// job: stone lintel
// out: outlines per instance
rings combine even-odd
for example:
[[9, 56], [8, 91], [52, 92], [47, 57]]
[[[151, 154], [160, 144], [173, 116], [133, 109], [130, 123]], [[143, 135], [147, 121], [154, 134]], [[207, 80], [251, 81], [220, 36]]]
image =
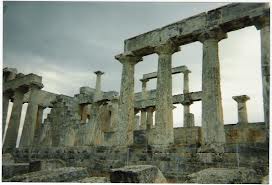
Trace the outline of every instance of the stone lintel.
[[[37, 102], [39, 106], [46, 107], [53, 107], [52, 101], [56, 100], [56, 97], [58, 94], [53, 93], [42, 90], [40, 90], [36, 93], [38, 93], [38, 102]], [[27, 92], [24, 96], [23, 104], [24, 103], [28, 103], [29, 101], [30, 92]]]
[[[155, 107], [155, 98], [151, 95], [150, 96], [148, 95], [146, 100], [141, 98], [143, 97], [139, 96], [136, 99], [135, 97], [135, 102], [134, 104], [135, 108], [140, 109], [150, 107]], [[201, 101], [202, 97], [202, 91], [198, 91], [196, 92], [191, 92], [187, 94], [190, 98], [191, 102], [197, 101]], [[172, 96], [173, 104], [181, 104], [183, 103], [185, 98], [184, 99], [184, 94], [177, 94], [179, 95], [174, 95]], [[147, 95], [148, 94], [155, 94], [157, 92], [152, 90], [151, 89], [152, 93], [149, 92], [151, 91], [147, 91]]]
[[43, 87], [42, 82], [42, 77], [31, 73], [32, 74], [25, 75], [19, 78], [16, 78], [13, 80], [8, 81], [3, 84], [3, 90], [4, 92], [8, 90], [13, 90], [21, 86], [25, 86], [28, 87], [32, 85], [35, 85], [40, 87], [41, 88]]
[[209, 30], [215, 27], [221, 27], [226, 33], [244, 28], [250, 26], [254, 25], [253, 19], [264, 16], [269, 9], [269, 3], [232, 3], [225, 6], [220, 7], [216, 9], [193, 16], [163, 27], [142, 34], [129, 39], [125, 40], [125, 52], [133, 52], [142, 56], [148, 55], [154, 53], [154, 49], [159, 45], [171, 39], [175, 40], [179, 45], [183, 45], [191, 43], [197, 41], [198, 36], [203, 33], [203, 30]]
[[[184, 72], [189, 71], [187, 67], [188, 66], [182, 65], [184, 66], [180, 66], [172, 68], [172, 74], [186, 73]], [[142, 79], [140, 80], [149, 80], [155, 78], [157, 78], [157, 72], [151, 72], [153, 73], [144, 74]]]

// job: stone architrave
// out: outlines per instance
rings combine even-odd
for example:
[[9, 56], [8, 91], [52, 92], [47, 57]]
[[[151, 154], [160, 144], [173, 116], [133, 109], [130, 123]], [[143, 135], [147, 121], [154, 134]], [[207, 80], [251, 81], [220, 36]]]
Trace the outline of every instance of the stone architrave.
[[20, 87], [14, 90], [14, 98], [12, 110], [10, 120], [8, 126], [4, 143], [3, 147], [3, 151], [6, 152], [7, 152], [17, 147], [16, 146], [16, 145], [19, 127], [20, 125], [20, 121], [23, 103], [24, 94], [28, 91], [28, 87]]
[[159, 56], [158, 64], [157, 79], [156, 107], [156, 112], [155, 119], [156, 125], [154, 130], [152, 136], [151, 144], [166, 145], [174, 143], [173, 123], [172, 102], [172, 54], [180, 50], [180, 48], [170, 41], [166, 43], [157, 47], [156, 47], [155, 51]]
[[115, 58], [121, 62], [123, 66], [122, 71], [121, 85], [119, 102], [118, 125], [118, 129], [115, 135], [116, 137], [115, 141], [117, 146], [118, 145], [129, 145], [133, 143], [133, 134], [134, 114], [134, 76], [135, 64], [142, 60], [142, 58], [138, 56], [136, 56], [132, 54], [122, 54], [115, 57]]
[[30, 87], [30, 96], [28, 105], [25, 119], [21, 137], [20, 144], [19, 146], [22, 147], [28, 147], [33, 145], [34, 138], [35, 134], [37, 120], [38, 112], [39, 90], [44, 86], [41, 84], [32, 84]]
[[263, 97], [264, 118], [267, 130], [267, 136], [269, 136], [269, 127], [270, 119], [269, 121], [270, 113], [270, 21], [269, 14], [267, 17], [263, 17], [256, 22], [256, 27], [259, 31], [260, 29], [261, 47], [261, 65], [262, 77]]
[[2, 112], [3, 110], [2, 117], [2, 138], [5, 139], [3, 138], [6, 124], [8, 111], [9, 103], [9, 101], [12, 95], [12, 92], [4, 92], [3, 94], [3, 98], [2, 107], [3, 105], [2, 109], [3, 107]]
[[246, 105], [246, 101], [250, 99], [251, 98], [246, 95], [242, 95], [240, 96], [233, 96], [232, 98], [237, 102], [238, 106], [238, 123], [248, 123], [247, 109]]
[[209, 150], [214, 150], [214, 152], [224, 152], [224, 148], [223, 145], [226, 141], [225, 137], [223, 117], [222, 100], [221, 96], [220, 77], [220, 66], [218, 52], [218, 42], [223, 39], [228, 35], [219, 29], [218, 30], [208, 31], [200, 35], [199, 40], [203, 45], [203, 51], [202, 74], [202, 147], [202, 151], [205, 151], [205, 148]]

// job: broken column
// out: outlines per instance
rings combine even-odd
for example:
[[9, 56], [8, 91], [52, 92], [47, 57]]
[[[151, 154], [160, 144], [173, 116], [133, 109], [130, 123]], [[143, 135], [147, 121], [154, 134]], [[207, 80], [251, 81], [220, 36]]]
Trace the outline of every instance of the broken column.
[[96, 82], [95, 97], [95, 99], [99, 99], [102, 98], [101, 83], [101, 76], [105, 73], [101, 71], [95, 71], [97, 72], [93, 72], [97, 75]]
[[9, 104], [9, 100], [11, 99], [13, 93], [11, 92], [4, 92], [3, 95], [2, 110], [3, 111], [2, 116], [2, 137], [3, 139], [6, 123], [7, 117]]
[[27, 110], [23, 128], [20, 143], [20, 147], [27, 147], [32, 146], [34, 139], [36, 127], [38, 111], [38, 110], [39, 90], [44, 86], [41, 84], [31, 84], [29, 88], [30, 92], [29, 100]]
[[155, 52], [159, 55], [158, 67], [157, 76], [157, 82], [156, 105], [156, 114], [155, 118], [156, 126], [153, 134], [151, 144], [158, 144], [167, 145], [174, 142], [173, 124], [172, 101], [172, 66], [171, 68], [172, 62], [172, 54], [179, 51], [179, 47], [172, 42], [168, 42], [155, 48]]
[[15, 89], [14, 92], [14, 98], [12, 110], [10, 120], [8, 126], [4, 143], [3, 147], [3, 151], [6, 152], [7, 152], [15, 148], [16, 146], [16, 144], [20, 122], [21, 115], [23, 103], [24, 94], [28, 91], [28, 87], [24, 86], [20, 86], [20, 87]]
[[269, 12], [267, 13], [269, 14], [265, 17], [260, 18], [256, 23], [256, 27], [259, 31], [260, 29], [261, 47], [261, 64], [262, 78], [263, 96], [264, 118], [267, 130], [267, 138], [269, 135], [269, 127], [270, 119], [269, 121], [270, 105], [270, 23]]
[[246, 101], [250, 99], [247, 95], [243, 95], [239, 96], [233, 96], [232, 98], [237, 102], [238, 106], [238, 123], [248, 123], [247, 109], [246, 105]]
[[136, 56], [130, 53], [131, 54], [122, 54], [115, 57], [115, 58], [121, 62], [123, 66], [122, 71], [121, 87], [120, 92], [119, 104], [118, 123], [118, 129], [116, 135], [116, 145], [128, 145], [133, 143], [133, 135], [134, 113], [134, 74], [135, 64], [142, 60], [142, 58], [138, 56]]
[[227, 37], [226, 33], [220, 30], [214, 30], [212, 31], [208, 31], [200, 35], [199, 39], [203, 46], [203, 51], [202, 74], [202, 148], [205, 152], [206, 147], [208, 150], [212, 149], [216, 152], [224, 152], [223, 144], [226, 142], [225, 137], [223, 117], [222, 103], [220, 81], [220, 66], [218, 54], [218, 42], [223, 39]]
[[[140, 129], [145, 130], [146, 128], [147, 117], [147, 113], [145, 109], [141, 109], [141, 120]], [[142, 82], [142, 100], [145, 100], [147, 97], [146, 87], [147, 85], [148, 79], [143, 79], [139, 80]]]

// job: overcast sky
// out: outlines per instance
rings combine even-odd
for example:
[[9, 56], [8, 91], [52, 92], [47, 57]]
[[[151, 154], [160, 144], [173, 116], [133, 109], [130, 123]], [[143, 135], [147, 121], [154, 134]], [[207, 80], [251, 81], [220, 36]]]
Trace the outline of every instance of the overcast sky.
[[[113, 58], [123, 51], [124, 40], [197, 14], [225, 5], [227, 3], [140, 3], [110, 2], [3, 2], [6, 6], [4, 17], [4, 42], [3, 63], [4, 67], [14, 67], [24, 74], [33, 73], [43, 76], [44, 90], [72, 96], [78, 92], [81, 86], [95, 87], [95, 78], [94, 71], [101, 70], [105, 72], [102, 78], [102, 91], [114, 90], [120, 92], [121, 64]], [[258, 122], [263, 120], [260, 54], [260, 36], [255, 27], [249, 27], [238, 31], [228, 33], [228, 38], [219, 43], [219, 51], [221, 74], [221, 85], [225, 124], [232, 124], [237, 123], [237, 105], [232, 96], [246, 94], [251, 98], [247, 103], [250, 122]], [[181, 51], [173, 55], [172, 67], [186, 65], [192, 72], [190, 76], [190, 91], [201, 91], [202, 43], [196, 42], [181, 47]], [[144, 61], [136, 65], [135, 76], [135, 92], [139, 92], [141, 88], [140, 78], [146, 73], [157, 71], [157, 54], [144, 57]], [[183, 93], [183, 78], [182, 74], [173, 75], [173, 94]], [[174, 111], [174, 127], [183, 125], [183, 107], [179, 104]], [[196, 125], [201, 125], [201, 102], [196, 102], [191, 107], [191, 112], [195, 114]], [[148, 89], [156, 89], [156, 80], [151, 80], [148, 84]]]

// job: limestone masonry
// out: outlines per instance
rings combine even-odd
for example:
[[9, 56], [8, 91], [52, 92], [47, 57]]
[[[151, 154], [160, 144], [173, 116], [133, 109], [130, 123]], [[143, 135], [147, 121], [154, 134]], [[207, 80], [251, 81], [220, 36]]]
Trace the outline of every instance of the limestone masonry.
[[[35, 74], [21, 74], [14, 68], [3, 68], [3, 100], [2, 129], [3, 146], [2, 165], [2, 181], [12, 182], [86, 182], [96, 183], [116, 182], [149, 183], [255, 183], [268, 182], [269, 166], [270, 61], [270, 8], [268, 3], [233, 3], [228, 5], [206, 12], [125, 40], [124, 52], [115, 56], [122, 66], [121, 88], [119, 92], [112, 91], [104, 92], [101, 87], [104, 72], [95, 70], [96, 80], [96, 88], [86, 87], [81, 87], [73, 97], [49, 92], [43, 90], [42, 77]], [[246, 95], [237, 95], [232, 97], [237, 104], [238, 123], [224, 125], [220, 81], [220, 63], [218, 55], [218, 43], [227, 37], [228, 32], [244, 28], [249, 26], [255, 26], [260, 33], [263, 104], [264, 110], [264, 122], [249, 123], [246, 104], [251, 98]], [[179, 66], [172, 69], [172, 55], [177, 52], [182, 52], [182, 46], [197, 41], [201, 42], [203, 46], [202, 77], [202, 91], [196, 92], [190, 91], [189, 78], [192, 71], [186, 66]], [[134, 76], [135, 66], [146, 56], [154, 53], [158, 54], [158, 69], [142, 76], [140, 80], [142, 84], [142, 92], [134, 93]], [[184, 127], [173, 128], [173, 110], [176, 104], [183, 104]], [[183, 92], [177, 95], [172, 96], [172, 75], [182, 73], [184, 82]], [[194, 114], [190, 112], [190, 106], [196, 101], [202, 101], [202, 118], [201, 127], [195, 125]], [[20, 141], [18, 149], [16, 145], [23, 103], [28, 104]], [[147, 83], [154, 78], [158, 79], [156, 89], [147, 90]], [[43, 112], [45, 108], [52, 108], [47, 117], [43, 122]], [[9, 121], [6, 125], [8, 113], [9, 102], [13, 103]], [[4, 139], [5, 126], [7, 128]], [[140, 116], [135, 115], [140, 112]]]

